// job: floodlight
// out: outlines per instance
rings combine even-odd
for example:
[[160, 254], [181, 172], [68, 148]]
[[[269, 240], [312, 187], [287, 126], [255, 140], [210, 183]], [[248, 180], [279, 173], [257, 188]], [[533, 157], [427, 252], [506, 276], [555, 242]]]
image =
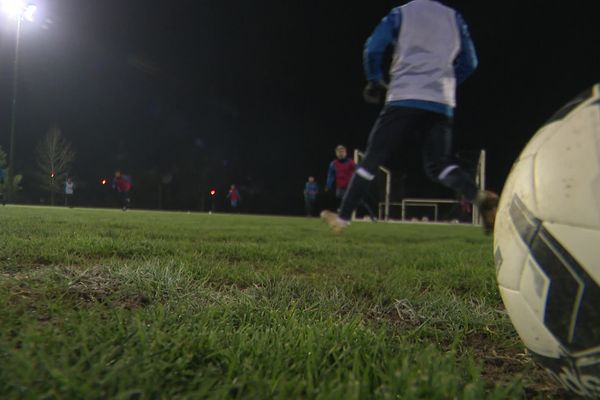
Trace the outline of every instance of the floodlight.
[[14, 19], [18, 19], [23, 18], [31, 22], [35, 13], [37, 9], [37, 6], [33, 4], [29, 4], [22, 0], [0, 0], [2, 12], [10, 18]]
[[28, 4], [25, 8], [22, 15], [24, 16], [22, 17], [29, 21], [33, 21], [33, 16], [35, 13], [37, 9], [37, 6], [32, 4]]
[[[32, 21], [37, 8], [34, 4], [28, 3], [24, 0], [0, 0], [0, 13], [3, 13], [12, 19], [16, 20], [15, 48], [13, 68], [12, 101], [10, 133], [10, 145], [8, 171], [8, 181], [13, 182], [14, 171], [15, 145], [16, 107], [17, 99], [19, 56], [19, 49], [20, 33], [23, 20]], [[13, 189], [11, 185], [11, 193]]]
[[1, 0], [1, 6], [2, 12], [11, 18], [17, 18], [21, 13], [25, 5], [22, 0]]

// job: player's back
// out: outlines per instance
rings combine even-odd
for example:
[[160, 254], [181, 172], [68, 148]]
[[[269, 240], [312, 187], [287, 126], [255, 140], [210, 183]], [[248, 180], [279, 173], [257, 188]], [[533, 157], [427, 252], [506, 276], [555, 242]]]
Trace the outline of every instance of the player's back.
[[400, 30], [395, 48], [394, 57], [390, 71], [391, 79], [388, 95], [388, 101], [407, 100], [419, 100], [430, 101], [444, 104], [454, 107], [456, 82], [453, 65], [461, 46], [460, 35], [456, 20], [456, 12], [452, 9], [432, 0], [415, 0], [399, 8], [401, 12], [401, 21]]

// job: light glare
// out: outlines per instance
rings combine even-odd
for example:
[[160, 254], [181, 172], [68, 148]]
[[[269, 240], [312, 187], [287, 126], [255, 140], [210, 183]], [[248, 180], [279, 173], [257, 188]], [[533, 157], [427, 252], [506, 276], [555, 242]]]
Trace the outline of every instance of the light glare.
[[28, 4], [30, 5], [27, 5], [23, 13], [23, 17], [27, 20], [29, 21], [33, 21], [33, 17], [38, 7], [32, 4]]
[[38, 7], [33, 4], [28, 4], [22, 0], [0, 0], [0, 7], [3, 13], [6, 14], [9, 18], [16, 19], [23, 18], [29, 21], [33, 21], [33, 17]]
[[24, 2], [20, 0], [3, 0], [2, 3], [2, 12], [4, 13], [11, 18], [17, 18], [20, 13], [21, 13], [24, 7]]

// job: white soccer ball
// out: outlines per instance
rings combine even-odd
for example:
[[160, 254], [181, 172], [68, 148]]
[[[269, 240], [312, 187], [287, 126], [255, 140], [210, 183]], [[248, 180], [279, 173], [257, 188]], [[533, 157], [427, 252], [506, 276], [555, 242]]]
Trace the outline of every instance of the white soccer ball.
[[567, 389], [583, 397], [600, 398], [600, 84], [594, 86], [561, 109], [529, 142], [513, 166], [501, 196], [494, 234], [494, 251], [497, 270], [497, 280], [502, 298], [513, 325], [526, 346], [541, 365]]

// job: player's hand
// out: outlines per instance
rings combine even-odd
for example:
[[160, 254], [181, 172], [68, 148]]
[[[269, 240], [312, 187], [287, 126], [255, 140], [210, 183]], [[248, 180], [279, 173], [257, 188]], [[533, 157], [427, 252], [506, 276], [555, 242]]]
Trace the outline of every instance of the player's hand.
[[366, 102], [370, 104], [382, 104], [384, 101], [387, 89], [387, 87], [384, 82], [380, 81], [369, 81], [364, 89], [363, 93], [363, 97]]

